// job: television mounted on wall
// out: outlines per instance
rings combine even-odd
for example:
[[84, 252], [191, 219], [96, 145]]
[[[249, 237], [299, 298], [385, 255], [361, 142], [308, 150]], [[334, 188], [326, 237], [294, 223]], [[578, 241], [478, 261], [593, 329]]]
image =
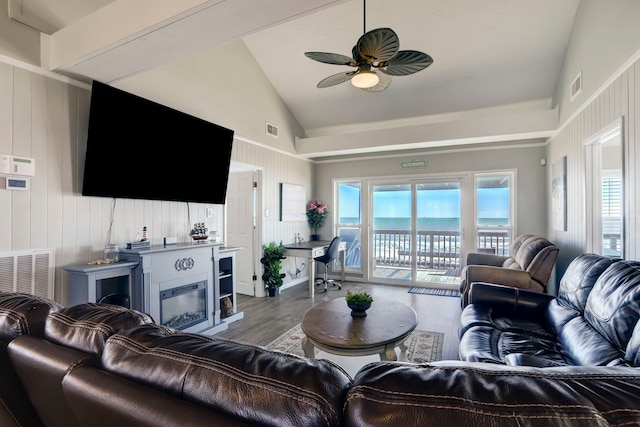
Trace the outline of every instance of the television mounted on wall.
[[89, 196], [221, 204], [225, 203], [234, 131], [199, 118], [102, 83], [94, 81], [92, 87], [83, 180], [82, 195]]

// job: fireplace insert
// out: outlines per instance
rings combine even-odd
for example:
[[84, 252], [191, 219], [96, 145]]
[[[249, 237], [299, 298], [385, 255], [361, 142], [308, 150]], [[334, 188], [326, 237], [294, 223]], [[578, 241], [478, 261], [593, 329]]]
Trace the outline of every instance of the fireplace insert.
[[208, 320], [207, 299], [207, 281], [205, 280], [161, 291], [160, 294], [160, 323], [165, 326], [179, 330], [185, 329]]

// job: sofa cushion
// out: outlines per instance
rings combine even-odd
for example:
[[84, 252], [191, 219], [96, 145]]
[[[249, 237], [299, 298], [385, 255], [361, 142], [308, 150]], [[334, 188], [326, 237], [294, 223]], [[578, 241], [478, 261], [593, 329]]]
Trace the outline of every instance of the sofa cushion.
[[542, 358], [551, 361], [559, 365], [566, 365], [571, 363], [565, 356], [565, 351], [561, 350], [554, 336], [533, 336], [530, 331], [514, 330], [501, 330], [488, 326], [473, 326], [461, 338], [459, 345], [459, 355], [461, 360], [469, 362], [486, 362], [504, 364], [509, 363], [508, 355], [513, 354], [526, 354]]
[[565, 353], [565, 357], [574, 365], [591, 366], [605, 366], [624, 357], [624, 351], [613, 345], [599, 333], [586, 321], [584, 317], [580, 316], [573, 319], [565, 325], [559, 333], [557, 339]]
[[58, 310], [63, 307], [48, 299], [28, 294], [14, 292], [10, 293], [0, 292], [0, 342], [7, 343], [19, 336], [26, 335], [30, 335], [43, 336], [45, 324], [48, 315]]
[[499, 331], [510, 331], [526, 333], [532, 335], [550, 339], [555, 338], [555, 334], [549, 331], [539, 319], [523, 316], [516, 317], [487, 306], [478, 304], [471, 304], [464, 309], [461, 315], [461, 331], [460, 336], [464, 335], [469, 328], [481, 325], [490, 327]]
[[106, 304], [85, 303], [63, 308], [48, 316], [45, 323], [44, 338], [33, 336], [24, 336], [13, 340], [9, 346], [9, 355], [32, 403], [45, 425], [51, 426], [80, 427], [80, 423], [76, 421], [63, 393], [61, 381], [69, 370], [78, 365], [97, 363], [98, 357], [101, 353], [108, 337], [123, 329], [152, 322], [148, 315], [122, 307]]
[[604, 271], [614, 262], [619, 261], [619, 259], [606, 257], [594, 254], [581, 254], [572, 261], [567, 268], [560, 282], [557, 298], [559, 303], [564, 306], [574, 309], [582, 313], [585, 309], [588, 295], [597, 280]]
[[289, 426], [337, 426], [341, 424], [342, 406], [351, 378], [340, 367], [329, 361], [303, 358], [292, 354], [269, 350], [258, 346], [198, 335], [177, 332], [157, 325], [146, 325], [124, 331], [109, 338], [102, 357], [103, 366], [108, 371], [226, 414], [244, 419], [257, 425]]
[[136, 326], [152, 323], [153, 319], [149, 315], [119, 306], [107, 304], [84, 303], [62, 309], [48, 317], [46, 323], [45, 338], [50, 341], [80, 351], [99, 355], [102, 351], [108, 338], [116, 332]]
[[22, 336], [31, 335], [42, 337], [44, 333], [44, 327], [47, 316], [61, 308], [58, 304], [48, 299], [24, 293], [12, 292], [0, 292], [0, 426], [34, 427], [43, 425], [24, 388], [8, 356], [7, 347], [10, 342]]
[[640, 262], [624, 260], [614, 263], [600, 275], [588, 297], [584, 315], [587, 322], [601, 335], [622, 352], [626, 349], [636, 324], [640, 318]]

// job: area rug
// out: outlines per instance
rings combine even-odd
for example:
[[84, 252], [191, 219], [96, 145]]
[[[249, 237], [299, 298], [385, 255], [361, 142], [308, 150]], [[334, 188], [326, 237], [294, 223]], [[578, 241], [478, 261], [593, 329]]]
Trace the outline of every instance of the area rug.
[[409, 293], [419, 294], [434, 295], [441, 296], [456, 297], [460, 297], [460, 293], [458, 290], [446, 289], [427, 288], [421, 287], [411, 287], [408, 292]]
[[[418, 330], [414, 330], [410, 335], [405, 342], [407, 348], [406, 357], [408, 362], [415, 363], [425, 363], [440, 360], [442, 359], [442, 348], [444, 337], [444, 333]], [[266, 347], [299, 355], [304, 357], [304, 352], [302, 349], [302, 341], [305, 336], [299, 324], [298, 324], [268, 344]]]

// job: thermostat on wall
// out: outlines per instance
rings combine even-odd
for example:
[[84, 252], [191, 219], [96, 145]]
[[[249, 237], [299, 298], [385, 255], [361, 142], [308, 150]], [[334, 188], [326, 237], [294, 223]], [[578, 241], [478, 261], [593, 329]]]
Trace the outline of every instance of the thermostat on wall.
[[0, 155], [0, 173], [7, 174], [15, 174], [20, 175], [35, 176], [35, 159], [31, 158], [8, 155]]
[[29, 180], [26, 178], [2, 177], [0, 177], [0, 188], [10, 190], [21, 190], [25, 191], [29, 189]]

